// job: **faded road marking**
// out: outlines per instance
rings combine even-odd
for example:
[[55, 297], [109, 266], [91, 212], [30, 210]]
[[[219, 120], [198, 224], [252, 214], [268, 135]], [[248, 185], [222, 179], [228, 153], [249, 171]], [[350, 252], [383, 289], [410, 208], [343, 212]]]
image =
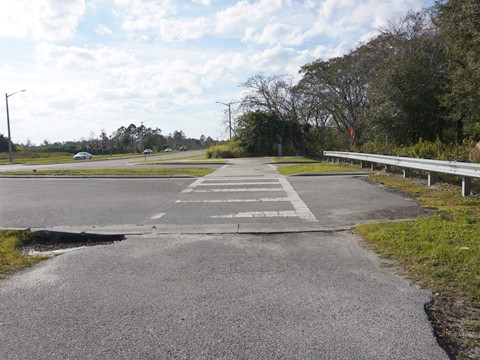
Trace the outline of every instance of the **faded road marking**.
[[248, 199], [232, 199], [222, 200], [218, 199], [206, 200], [177, 200], [176, 203], [227, 203], [258, 202], [288, 202], [291, 200], [287, 197], [281, 197], [277, 198], [270, 198]]

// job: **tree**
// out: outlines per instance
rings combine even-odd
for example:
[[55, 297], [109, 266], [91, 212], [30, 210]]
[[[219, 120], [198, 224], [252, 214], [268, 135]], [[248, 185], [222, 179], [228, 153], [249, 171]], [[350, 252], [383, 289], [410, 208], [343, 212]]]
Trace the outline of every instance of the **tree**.
[[480, 2], [470, 0], [450, 0], [446, 2], [438, 2], [437, 7], [439, 14], [438, 19], [446, 45], [448, 58], [450, 62], [449, 72], [450, 84], [446, 93], [443, 98], [443, 104], [447, 107], [449, 119], [456, 123], [458, 140], [462, 140], [464, 135], [477, 140], [480, 139], [480, 96]]
[[8, 138], [4, 137], [4, 135], [0, 134], [0, 152], [8, 151]]
[[301, 131], [298, 123], [291, 121], [282, 121], [276, 111], [263, 111], [257, 110], [245, 112], [238, 118], [236, 139], [240, 142], [240, 145], [246, 149], [248, 153], [252, 155], [270, 156], [277, 154], [277, 145], [281, 143], [285, 154], [295, 154], [301, 151]]
[[373, 65], [363, 57], [361, 52], [356, 51], [343, 56], [331, 59], [327, 61], [319, 60], [302, 67], [300, 71], [303, 76], [298, 86], [316, 105], [309, 112], [316, 122], [321, 120], [323, 126], [330, 122], [346, 139], [353, 132], [355, 140], [358, 141], [365, 126], [365, 112], [368, 106], [368, 99], [367, 95], [368, 85], [367, 80]]
[[263, 74], [258, 74], [249, 78], [242, 86], [248, 89], [241, 102], [244, 109], [251, 110], [271, 111], [276, 112], [280, 120], [285, 121], [299, 121], [297, 103], [298, 101], [292, 77], [284, 75], [285, 76], [275, 75], [267, 76]]
[[434, 141], [437, 137], [446, 139], [449, 135], [449, 127], [444, 118], [440, 102], [446, 83], [446, 64], [444, 44], [438, 28], [433, 24], [431, 11], [410, 12], [402, 19], [392, 22], [387, 29], [381, 29], [381, 35], [358, 50], [363, 50], [373, 55], [374, 68], [371, 77], [369, 89], [369, 98], [370, 104], [367, 116], [370, 120], [370, 138], [381, 138], [387, 142], [399, 144], [412, 144], [417, 142], [421, 139]]

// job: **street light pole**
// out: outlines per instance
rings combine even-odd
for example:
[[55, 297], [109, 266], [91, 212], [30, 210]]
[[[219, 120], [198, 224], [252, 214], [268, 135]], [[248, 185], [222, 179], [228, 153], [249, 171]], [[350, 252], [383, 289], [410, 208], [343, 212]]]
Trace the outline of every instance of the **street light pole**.
[[11, 136], [10, 124], [9, 115], [8, 98], [20, 92], [23, 92], [27, 90], [21, 90], [19, 91], [18, 91], [9, 95], [6, 93], [5, 92], [6, 106], [7, 120], [8, 138], [8, 142], [9, 158], [9, 162], [12, 163], [13, 161], [13, 152]]
[[232, 132], [231, 115], [231, 105], [237, 103], [235, 102], [224, 103], [222, 102], [216, 101], [216, 103], [221, 104], [222, 104], [228, 107], [228, 111], [229, 127], [229, 138], [231, 141], [232, 137]]

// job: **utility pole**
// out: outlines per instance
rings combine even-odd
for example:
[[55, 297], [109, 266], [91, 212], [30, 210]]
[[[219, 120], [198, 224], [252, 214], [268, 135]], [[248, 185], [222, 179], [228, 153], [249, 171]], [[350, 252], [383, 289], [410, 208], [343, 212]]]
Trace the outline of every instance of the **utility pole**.
[[27, 90], [21, 90], [19, 91], [18, 91], [9, 95], [6, 93], [5, 92], [6, 106], [7, 120], [8, 138], [8, 142], [9, 158], [9, 162], [12, 163], [13, 161], [13, 150], [11, 137], [10, 122], [9, 115], [8, 98], [20, 92], [23, 92]]
[[236, 103], [238, 102], [233, 102], [225, 103], [217, 101], [215, 103], [222, 104], [228, 107], [228, 111], [229, 129], [229, 138], [231, 141], [232, 137], [232, 131], [231, 114], [231, 105]]

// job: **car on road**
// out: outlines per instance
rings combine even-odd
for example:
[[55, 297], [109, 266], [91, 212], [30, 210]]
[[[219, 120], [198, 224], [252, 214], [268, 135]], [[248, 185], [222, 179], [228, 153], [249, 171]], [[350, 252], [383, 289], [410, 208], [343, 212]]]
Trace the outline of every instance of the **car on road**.
[[91, 154], [87, 152], [80, 152], [73, 156], [73, 160], [81, 160], [92, 159], [92, 154]]
[[143, 152], [143, 154], [148, 155], [153, 153], [153, 150], [151, 149], [145, 149]]
[[180, 149], [180, 151], [187, 151], [187, 147], [185, 146], [181, 146]]
[[171, 148], [167, 148], [163, 151], [168, 152], [172, 152], [172, 149]]

